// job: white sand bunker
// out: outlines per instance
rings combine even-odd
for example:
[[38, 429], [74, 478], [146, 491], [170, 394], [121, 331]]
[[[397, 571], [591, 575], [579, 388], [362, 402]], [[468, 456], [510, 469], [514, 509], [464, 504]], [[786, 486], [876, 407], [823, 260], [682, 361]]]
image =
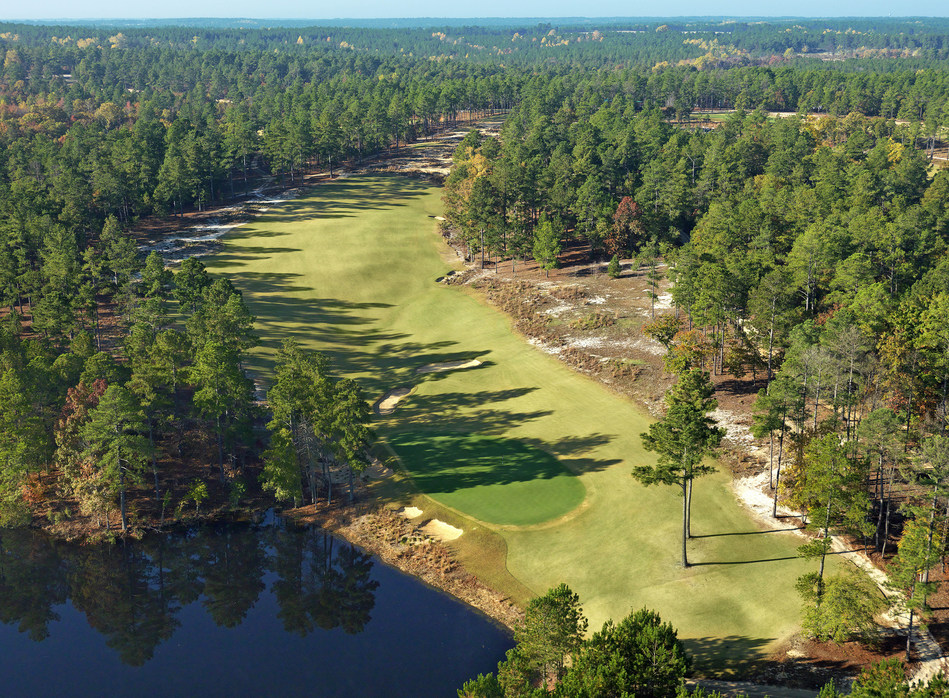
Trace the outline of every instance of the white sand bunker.
[[420, 528], [422, 531], [433, 538], [443, 541], [451, 541], [460, 537], [463, 533], [463, 529], [457, 528], [437, 519], [433, 519]]
[[417, 369], [417, 373], [422, 374], [447, 371], [461, 369], [471, 368], [479, 366], [483, 363], [480, 360], [474, 359], [472, 360], [463, 360], [438, 363], [428, 364]]
[[409, 506], [405, 507], [398, 512], [403, 516], [408, 519], [413, 519], [418, 517], [422, 515], [423, 511], [415, 506]]
[[378, 413], [384, 415], [391, 414], [395, 409], [398, 403], [412, 392], [412, 388], [406, 387], [401, 387], [390, 391], [377, 401], [375, 408]]

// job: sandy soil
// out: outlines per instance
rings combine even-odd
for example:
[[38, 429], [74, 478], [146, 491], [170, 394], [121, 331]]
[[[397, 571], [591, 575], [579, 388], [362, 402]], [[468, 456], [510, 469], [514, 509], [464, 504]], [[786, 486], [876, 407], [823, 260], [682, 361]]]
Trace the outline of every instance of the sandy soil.
[[423, 511], [417, 507], [411, 506], [403, 507], [398, 513], [408, 519], [412, 519], [417, 518], [422, 515]]

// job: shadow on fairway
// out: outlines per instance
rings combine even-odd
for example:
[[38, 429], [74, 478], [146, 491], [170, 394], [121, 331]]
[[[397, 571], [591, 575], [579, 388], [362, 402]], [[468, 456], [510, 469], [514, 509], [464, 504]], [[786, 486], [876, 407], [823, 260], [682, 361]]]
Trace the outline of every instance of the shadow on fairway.
[[751, 560], [729, 561], [718, 561], [696, 562], [689, 563], [691, 564], [689, 565], [695, 567], [702, 566], [742, 565], [795, 560], [801, 559], [799, 556], [787, 556], [781, 557]]
[[[335, 372], [363, 376], [358, 380], [369, 391], [382, 391], [405, 384], [417, 385], [423, 382], [441, 380], [451, 375], [452, 371], [418, 374], [417, 369], [432, 363], [468, 360], [491, 353], [487, 349], [458, 352], [446, 351], [458, 343], [450, 340], [425, 343], [412, 340], [409, 334], [384, 330], [374, 327], [377, 320], [364, 312], [392, 308], [393, 304], [382, 302], [357, 302], [334, 298], [315, 298], [308, 295], [314, 291], [311, 287], [298, 284], [302, 274], [245, 272], [230, 274], [231, 281], [243, 292], [251, 313], [257, 317], [256, 327], [264, 349], [276, 351], [285, 338], [296, 339], [304, 348], [317, 343], [328, 357]], [[256, 356], [252, 363], [269, 376], [273, 366], [273, 356]], [[481, 366], [463, 370], [473, 370], [494, 365], [492, 361], [485, 361]]]
[[[281, 222], [301, 221], [316, 218], [343, 218], [356, 216], [361, 211], [394, 209], [407, 206], [409, 200], [428, 194], [432, 184], [402, 176], [381, 174], [372, 177], [372, 186], [367, 185], [367, 177], [361, 177], [357, 180], [345, 179], [322, 183], [307, 191], [305, 199], [286, 201], [280, 204], [278, 215]], [[261, 224], [266, 224], [268, 212], [264, 212]]]
[[583, 484], [552, 454], [523, 441], [469, 433], [422, 432], [399, 432], [389, 437], [389, 442], [421, 490], [441, 502], [483, 521], [505, 525], [530, 525], [550, 520], [568, 513], [583, 501], [586, 492]]
[[694, 669], [704, 672], [712, 672], [724, 674], [740, 673], [748, 674], [749, 665], [753, 666], [756, 661], [767, 660], [767, 648], [774, 638], [754, 638], [739, 636], [726, 636], [683, 639], [686, 650], [693, 659]]
[[759, 530], [739, 532], [718, 533], [701, 535], [694, 535], [691, 537], [697, 539], [702, 538], [710, 538], [732, 536], [743, 536], [758, 535], [784, 532], [802, 530], [803, 527], [795, 526], [794, 527], [778, 529]]

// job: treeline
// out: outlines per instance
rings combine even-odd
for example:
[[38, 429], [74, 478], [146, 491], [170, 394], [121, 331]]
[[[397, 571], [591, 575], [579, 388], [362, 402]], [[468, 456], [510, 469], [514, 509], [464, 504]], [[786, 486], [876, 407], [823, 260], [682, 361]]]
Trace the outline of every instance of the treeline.
[[348, 634], [359, 633], [370, 619], [378, 583], [371, 576], [373, 561], [369, 555], [316, 529], [296, 530], [273, 526], [244, 528], [232, 525], [225, 529], [206, 528], [199, 531], [177, 531], [118, 546], [82, 546], [63, 544], [29, 531], [0, 531], [0, 621], [14, 626], [34, 641], [46, 640], [59, 616], [56, 609], [68, 603], [101, 635], [125, 665], [142, 666], [150, 660], [158, 647], [176, 634], [184, 607], [200, 602], [215, 625], [227, 628], [239, 627], [266, 590], [273, 594], [279, 619], [286, 631], [303, 637], [319, 629], [341, 629]]
[[427, 21], [398, 27], [399, 19], [387, 23], [356, 20], [310, 27], [303, 23], [274, 20], [263, 25], [252, 20], [237, 25], [232, 21], [188, 21], [187, 27], [171, 21], [136, 26], [126, 22], [79, 23], [72, 26], [2, 23], [0, 31], [5, 37], [28, 43], [85, 48], [101, 46], [138, 49], [160, 46], [201, 51], [214, 47], [230, 51], [248, 50], [302, 55], [316, 48], [374, 55], [407, 54], [428, 59], [491, 63], [503, 58], [507, 65], [524, 65], [552, 61], [590, 68], [621, 64], [651, 66], [664, 61], [693, 60], [710, 52], [698, 42], [703, 40], [726, 53], [731, 60], [766, 61], [789, 53], [894, 58], [924, 65], [947, 58], [949, 26], [944, 19], [930, 17], [923, 20], [913, 18], [775, 19], [763, 21], [681, 19], [667, 20], [621, 19], [575, 20]]

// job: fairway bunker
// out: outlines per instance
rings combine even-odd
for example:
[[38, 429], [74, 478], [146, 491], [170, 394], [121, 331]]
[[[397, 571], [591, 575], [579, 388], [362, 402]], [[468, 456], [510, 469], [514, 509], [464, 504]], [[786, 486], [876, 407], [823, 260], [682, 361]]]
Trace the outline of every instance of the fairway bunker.
[[516, 440], [474, 434], [413, 432], [392, 435], [389, 442], [418, 487], [434, 500], [487, 523], [517, 526], [538, 524], [564, 516], [582, 503], [586, 493], [583, 484], [552, 455], [538, 448]]
[[413, 392], [414, 388], [400, 387], [387, 392], [383, 397], [378, 400], [374, 407], [377, 413], [381, 415], [387, 415], [393, 413], [398, 403], [403, 399]]
[[416, 373], [423, 374], [456, 370], [476, 367], [482, 365], [481, 361], [476, 358], [471, 360], [463, 360], [428, 364], [417, 369]]

